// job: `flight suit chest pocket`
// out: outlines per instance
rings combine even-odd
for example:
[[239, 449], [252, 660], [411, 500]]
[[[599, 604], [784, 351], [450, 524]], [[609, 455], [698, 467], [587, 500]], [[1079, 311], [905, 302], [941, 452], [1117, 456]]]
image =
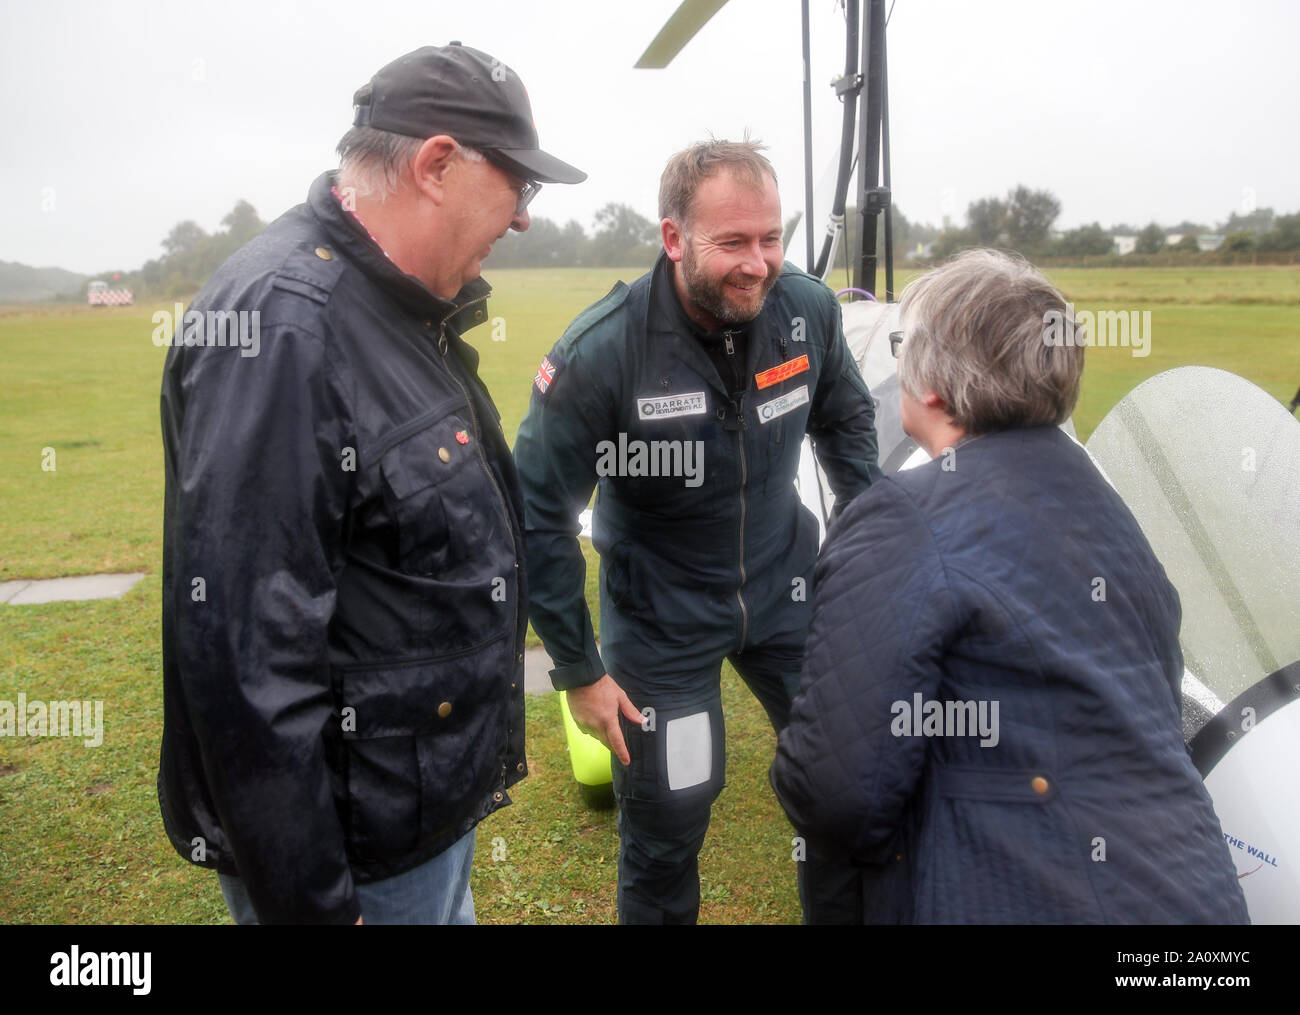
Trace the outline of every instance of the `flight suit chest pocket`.
[[396, 568], [405, 573], [453, 578], [459, 568], [471, 567], [484, 546], [498, 546], [509, 540], [502, 507], [472, 428], [468, 405], [463, 399], [446, 404], [396, 432], [379, 460], [386, 511], [396, 529]]
[[759, 393], [755, 408], [759, 438], [766, 452], [765, 493], [774, 494], [788, 488], [797, 473], [800, 450], [809, 415], [809, 384], [788, 382], [778, 387]]

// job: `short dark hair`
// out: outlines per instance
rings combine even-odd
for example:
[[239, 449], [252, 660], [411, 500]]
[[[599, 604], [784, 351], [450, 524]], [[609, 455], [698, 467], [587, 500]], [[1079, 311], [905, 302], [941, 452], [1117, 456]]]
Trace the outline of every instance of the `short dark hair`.
[[671, 219], [685, 230], [690, 215], [692, 202], [700, 184], [720, 171], [726, 169], [757, 188], [762, 186], [764, 174], [776, 182], [776, 174], [768, 159], [760, 153], [766, 149], [765, 145], [748, 139], [738, 142], [711, 140], [697, 143], [671, 157], [662, 173], [659, 194], [659, 219]]

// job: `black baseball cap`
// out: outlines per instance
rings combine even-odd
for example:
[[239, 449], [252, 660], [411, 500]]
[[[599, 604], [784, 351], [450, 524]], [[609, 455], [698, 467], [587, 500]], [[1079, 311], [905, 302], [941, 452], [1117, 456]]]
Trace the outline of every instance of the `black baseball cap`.
[[526, 90], [515, 71], [487, 54], [453, 41], [445, 47], [425, 46], [401, 57], [382, 68], [354, 94], [355, 124], [420, 138], [447, 134], [466, 146], [492, 153], [497, 161], [524, 179], [545, 183], [579, 184], [587, 174], [541, 150]]

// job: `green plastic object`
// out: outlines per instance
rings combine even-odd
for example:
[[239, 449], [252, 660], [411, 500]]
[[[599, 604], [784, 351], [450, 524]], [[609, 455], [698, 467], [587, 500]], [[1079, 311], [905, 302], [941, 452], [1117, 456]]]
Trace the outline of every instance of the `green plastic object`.
[[592, 807], [602, 809], [614, 806], [612, 784], [611, 753], [599, 740], [581, 731], [572, 717], [567, 700], [567, 692], [559, 692], [569, 754], [574, 776], [580, 787], [584, 799]]

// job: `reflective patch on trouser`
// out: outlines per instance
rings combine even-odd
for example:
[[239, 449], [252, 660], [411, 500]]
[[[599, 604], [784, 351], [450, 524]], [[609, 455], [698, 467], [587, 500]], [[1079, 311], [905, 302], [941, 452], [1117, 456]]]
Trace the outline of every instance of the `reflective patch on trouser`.
[[709, 781], [712, 769], [712, 736], [708, 711], [671, 720], [666, 725], [666, 766], [669, 790], [679, 790], [689, 788]]
[[[667, 705], [660, 700], [628, 694], [637, 706], [656, 708], [653, 727], [619, 718], [632, 763], [626, 767], [613, 758], [614, 790], [619, 802], [618, 910], [621, 923], [658, 924], [687, 924], [696, 922], [700, 895], [697, 860], [709, 823], [712, 802], [724, 788], [726, 756], [720, 697], [707, 698], [683, 705]], [[708, 743], [704, 764], [669, 762], [669, 728], [676, 743], [684, 730], [683, 744], [697, 744], [696, 734], [707, 731]], [[672, 789], [674, 781], [694, 784]], [[693, 756], [701, 758], [701, 748], [694, 747]], [[701, 712], [707, 717], [707, 724], [700, 721]], [[690, 777], [680, 778], [684, 770]]]

